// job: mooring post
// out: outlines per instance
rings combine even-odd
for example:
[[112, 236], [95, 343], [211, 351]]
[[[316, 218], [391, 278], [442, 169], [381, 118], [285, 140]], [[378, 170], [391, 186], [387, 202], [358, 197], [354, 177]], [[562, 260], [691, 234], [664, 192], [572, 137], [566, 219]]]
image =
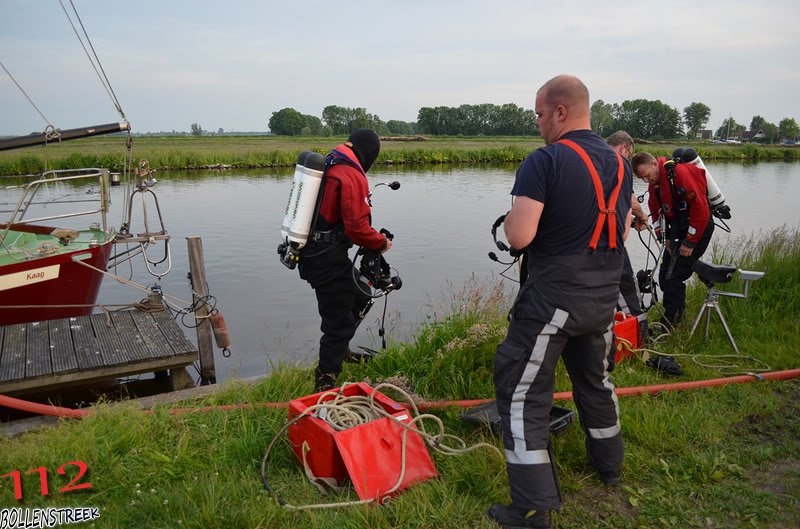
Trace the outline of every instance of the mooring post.
[[[212, 328], [208, 318], [209, 308], [207, 303], [202, 303], [196, 310], [197, 324], [196, 328], [199, 354], [201, 385], [216, 384], [216, 378], [213, 351]], [[192, 287], [194, 302], [207, 296], [208, 292], [203, 254], [202, 239], [198, 236], [188, 236], [187, 241], [191, 278], [190, 282]]]

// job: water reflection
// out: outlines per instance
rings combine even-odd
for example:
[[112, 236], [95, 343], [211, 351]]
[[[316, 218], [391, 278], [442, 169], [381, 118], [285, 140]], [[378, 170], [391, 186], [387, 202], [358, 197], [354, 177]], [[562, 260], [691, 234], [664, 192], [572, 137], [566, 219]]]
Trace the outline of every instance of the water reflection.
[[[296, 274], [281, 265], [275, 250], [291, 183], [290, 168], [162, 174], [156, 189], [174, 246], [173, 272], [162, 282], [166, 291], [189, 302], [185, 236], [200, 235], [203, 241], [210, 292], [216, 296], [231, 333], [234, 356], [228, 360], [217, 357], [218, 379], [223, 380], [235, 372], [243, 376], [262, 374], [277, 362], [313, 362], [319, 337], [319, 318], [312, 289]], [[385, 257], [403, 278], [403, 288], [389, 297], [390, 325], [386, 328], [393, 338], [407, 337], [419, 323], [446, 310], [454, 294], [473, 274], [479, 281], [505, 281], [497, 276], [503, 268], [489, 260], [486, 253], [495, 250], [489, 230], [496, 217], [509, 209], [516, 165], [490, 166], [375, 167], [370, 173], [371, 184], [398, 179], [402, 187], [394, 192], [382, 186], [373, 193], [373, 225], [387, 228], [395, 234], [395, 245]], [[714, 237], [717, 242], [786, 224], [800, 225], [800, 209], [793, 203], [800, 194], [800, 163], [760, 163], [755, 165], [715, 164], [708, 165], [732, 209], [731, 235], [718, 230]], [[99, 298], [106, 303], [136, 302], [143, 294], [106, 279]], [[379, 346], [376, 321], [383, 308], [382, 301], [375, 306], [353, 342], [357, 345]], [[628, 247], [636, 270], [644, 265], [646, 252], [635, 237]], [[148, 275], [136, 274], [133, 278], [146, 285], [155, 282]], [[114, 195], [115, 207], [122, 204], [121, 195]], [[641, 182], [636, 181], [635, 191], [642, 193]]]

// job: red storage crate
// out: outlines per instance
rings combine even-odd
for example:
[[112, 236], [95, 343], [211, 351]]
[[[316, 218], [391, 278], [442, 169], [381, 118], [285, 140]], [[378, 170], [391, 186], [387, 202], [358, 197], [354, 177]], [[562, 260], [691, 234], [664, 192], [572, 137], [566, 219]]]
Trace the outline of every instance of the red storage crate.
[[615, 335], [615, 345], [616, 347], [615, 360], [617, 364], [632, 354], [629, 348], [618, 339], [622, 338], [629, 342], [634, 350], [640, 347], [639, 324], [637, 317], [618, 312], [615, 315], [615, 321], [613, 330]]
[[[288, 436], [293, 450], [302, 464], [303, 460], [303, 445], [306, 444], [306, 462], [311, 473], [317, 477], [334, 479], [340, 487], [348, 476], [360, 499], [376, 499], [381, 501], [386, 492], [396, 484], [401, 472], [403, 434], [406, 428], [385, 417], [339, 431], [312, 413], [289, 427]], [[408, 431], [406, 443], [406, 467], [404, 477], [398, 491], [413, 483], [436, 477], [436, 469], [423, 440], [417, 432]], [[408, 423], [412, 417], [407, 409], [378, 391], [374, 397], [374, 402], [399, 421]], [[325, 391], [290, 401], [289, 416], [290, 421], [315, 404]], [[344, 385], [343, 396], [368, 396], [375, 391], [368, 385], [363, 383]], [[323, 402], [334, 400], [334, 395], [327, 395]]]

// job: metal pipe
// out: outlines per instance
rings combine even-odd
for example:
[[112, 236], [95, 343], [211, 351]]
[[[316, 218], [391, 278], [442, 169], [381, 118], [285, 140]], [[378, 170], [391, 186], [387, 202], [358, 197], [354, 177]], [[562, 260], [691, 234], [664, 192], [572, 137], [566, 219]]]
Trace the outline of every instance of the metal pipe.
[[120, 123], [113, 123], [66, 130], [57, 130], [52, 133], [33, 134], [5, 139], [0, 140], [0, 151], [8, 150], [69, 140], [108, 134], [130, 130], [130, 125], [126, 122]]

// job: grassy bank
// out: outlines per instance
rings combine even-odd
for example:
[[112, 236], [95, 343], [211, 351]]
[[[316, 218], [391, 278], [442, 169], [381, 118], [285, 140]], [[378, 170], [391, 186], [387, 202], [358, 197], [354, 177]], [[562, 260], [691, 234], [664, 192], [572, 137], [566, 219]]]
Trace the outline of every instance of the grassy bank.
[[[95, 527], [366, 528], [491, 528], [483, 513], [491, 502], [508, 502], [508, 490], [503, 461], [486, 449], [458, 457], [435, 456], [440, 478], [413, 487], [385, 506], [294, 513], [283, 510], [261, 487], [258, 464], [267, 445], [286, 420], [286, 410], [255, 409], [170, 415], [165, 407], [148, 416], [123, 405], [105, 407], [94, 417], [0, 442], [0, 474], [14, 469], [23, 471], [25, 501], [15, 502], [10, 477], [0, 481], [0, 507], [96, 506], [102, 509]], [[622, 487], [605, 488], [587, 465], [582, 433], [576, 424], [553, 440], [564, 496], [564, 507], [555, 519], [559, 528], [754, 527], [795, 528], [800, 522], [800, 382], [764, 382], [620, 399], [626, 455]], [[424, 325], [413, 342], [392, 345], [386, 353], [367, 364], [347, 364], [342, 380], [399, 380], [427, 399], [491, 398], [493, 352], [505, 333], [509, 296], [495, 286], [469, 285], [444, 302], [447, 315]], [[728, 250], [716, 249], [718, 258], [755, 270], [768, 270], [765, 278], [754, 285], [749, 300], [722, 300], [724, 311], [742, 350], [774, 370], [800, 367], [797, 352], [800, 348], [800, 231], [785, 229], [744, 241]], [[682, 329], [658, 349], [678, 355], [686, 373], [680, 380], [696, 380], [752, 370], [757, 363], [743, 358], [722, 358], [732, 352], [718, 323], [713, 324], [710, 344]], [[311, 392], [311, 373], [306, 367], [278, 366], [273, 375], [255, 387], [230, 382], [223, 393], [194, 404], [203, 405], [287, 400]], [[307, 481], [285, 442], [279, 444], [271, 460], [270, 482], [288, 502], [298, 504], [326, 501]], [[671, 382], [632, 358], [618, 365], [613, 378], [618, 387]], [[460, 422], [458, 408], [440, 411], [448, 432], [472, 442], [501, 443], [489, 430]], [[87, 462], [92, 490], [63, 493], [55, 492], [67, 481], [54, 470], [73, 459]], [[41, 497], [37, 473], [24, 477], [24, 471], [40, 467], [50, 469], [50, 496]], [[690, 289], [688, 318], [697, 311], [706, 287], [696, 285]], [[558, 373], [556, 392], [571, 389], [563, 370]], [[724, 360], [736, 366], [729, 369], [706, 367]]]
[[[300, 152], [310, 149], [324, 154], [346, 138], [304, 138], [269, 136], [221, 137], [203, 136], [199, 137], [183, 136], [179, 137], [134, 137], [133, 150], [135, 159], [148, 159], [153, 167], [161, 169], [190, 169], [214, 167], [219, 165], [241, 168], [286, 167], [294, 165]], [[482, 163], [521, 162], [528, 153], [543, 144], [540, 138], [518, 137], [432, 137], [424, 141], [384, 141], [378, 164]], [[14, 151], [0, 152], [0, 174], [27, 174], [41, 171], [46, 161], [51, 168], [105, 167], [114, 170], [122, 170], [125, 157], [124, 138], [107, 136], [49, 145], [45, 154], [43, 147], [33, 147]], [[789, 148], [777, 146], [725, 145], [706, 143], [693, 143], [703, 158], [709, 160], [753, 161], [763, 160], [790, 161], [800, 160], [800, 148]], [[674, 144], [660, 143], [637, 146], [639, 150], [646, 149], [657, 155], [668, 155], [678, 146], [685, 146], [689, 143]]]

